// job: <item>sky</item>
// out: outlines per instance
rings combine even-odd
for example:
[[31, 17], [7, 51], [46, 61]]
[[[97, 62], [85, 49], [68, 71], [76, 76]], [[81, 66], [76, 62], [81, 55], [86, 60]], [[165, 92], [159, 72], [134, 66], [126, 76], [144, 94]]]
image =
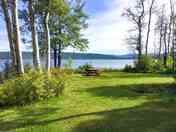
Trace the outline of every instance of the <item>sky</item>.
[[[134, 0], [85, 0], [86, 4], [85, 5], [85, 10], [89, 17], [88, 22], [89, 28], [83, 31], [84, 36], [89, 40], [89, 48], [87, 52], [91, 53], [110, 54], [125, 54], [130, 53], [130, 51], [127, 44], [125, 40], [128, 34], [128, 31], [131, 25], [130, 24], [127, 20], [126, 18], [122, 17], [122, 13], [124, 9], [132, 5]], [[8, 50], [8, 44], [7, 37], [5, 29], [5, 26], [1, 18], [0, 20], [0, 51], [4, 50]], [[65, 51], [73, 52], [77, 52], [79, 51], [69, 48]], [[23, 50], [26, 50], [25, 46], [23, 43], [22, 46], [21, 46]], [[160, 0], [163, 1], [165, 0]]]

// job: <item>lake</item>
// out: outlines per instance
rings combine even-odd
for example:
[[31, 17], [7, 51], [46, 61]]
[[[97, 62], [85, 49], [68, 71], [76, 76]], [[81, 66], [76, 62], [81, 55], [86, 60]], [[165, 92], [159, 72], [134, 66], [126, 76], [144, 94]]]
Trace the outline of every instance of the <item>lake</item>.
[[[130, 59], [126, 59], [122, 60], [124, 59], [107, 60], [102, 60], [104, 59], [99, 60], [95, 59], [90, 59], [92, 60], [71, 60], [72, 68], [74, 69], [78, 68], [78, 67], [88, 63], [89, 64], [90, 64], [96, 68], [106, 68], [117, 69], [121, 69], [125, 67], [125, 65], [133, 65], [134, 60]], [[4, 64], [8, 62], [8, 60], [2, 60], [1, 58], [0, 63], [0, 68], [1, 72], [4, 67]], [[25, 65], [28, 65], [26, 64], [30, 65], [32, 64], [32, 60], [30, 59], [25, 59], [24, 62]], [[71, 61], [67, 60], [62, 60], [62, 67], [66, 64], [67, 64]], [[44, 66], [44, 61], [42, 61], [42, 65]], [[53, 62], [51, 62], [52, 67], [53, 66]]]

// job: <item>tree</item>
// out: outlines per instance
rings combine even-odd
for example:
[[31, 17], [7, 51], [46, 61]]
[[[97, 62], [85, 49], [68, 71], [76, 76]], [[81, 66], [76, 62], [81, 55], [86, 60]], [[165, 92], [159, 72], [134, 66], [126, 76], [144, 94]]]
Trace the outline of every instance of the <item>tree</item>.
[[[145, 0], [137, 0], [136, 3], [136, 5], [132, 8], [127, 8], [123, 14], [123, 16], [126, 16], [134, 25], [135, 26], [133, 32], [135, 29], [136, 34], [135, 32], [136, 36], [135, 34], [132, 39], [135, 41], [136, 49], [138, 53], [138, 61], [139, 65], [140, 65], [142, 54], [142, 34], [144, 26], [145, 12], [145, 8], [144, 6]], [[134, 42], [133, 43], [134, 45]]]
[[[68, 13], [63, 16], [52, 16], [51, 19], [50, 27], [51, 31], [51, 39], [52, 47], [54, 51], [54, 58], [55, 66], [61, 67], [61, 56], [62, 52], [65, 48], [70, 47], [75, 48], [81, 51], [87, 49], [88, 45], [88, 40], [84, 38], [82, 34], [81, 35], [81, 30], [87, 28], [87, 22], [86, 24], [87, 16], [83, 10], [84, 4], [85, 3], [80, 0], [75, 0], [77, 1], [73, 1], [74, 3], [73, 7], [71, 3], [69, 5], [71, 9]], [[57, 57], [57, 61], [56, 59]]]
[[153, 9], [155, 1], [156, 0], [152, 0], [152, 1], [149, 8], [149, 14], [148, 25], [147, 23], [148, 27], [147, 25], [148, 29], [147, 27], [147, 33], [146, 44], [144, 45], [146, 45], [145, 49], [145, 53], [147, 56], [148, 52], [148, 44], [150, 32], [151, 25], [152, 15], [153, 11], [154, 7]]
[[61, 16], [67, 12], [68, 11], [68, 7], [67, 3], [63, 0], [45, 0], [41, 2], [40, 0], [39, 4], [40, 10], [42, 15], [44, 15], [43, 20], [44, 30], [46, 41], [45, 39], [46, 47], [46, 57], [47, 55], [46, 63], [46, 67], [48, 72], [50, 71], [50, 67], [51, 67], [50, 63], [51, 57], [51, 48], [50, 33], [50, 29], [49, 24], [50, 16], [52, 15], [56, 15]]
[[159, 52], [158, 55], [159, 53], [159, 58], [163, 57], [162, 56], [162, 52], [163, 42], [164, 38], [163, 40], [165, 29], [164, 30], [165, 26], [166, 19], [165, 12], [165, 5], [162, 6], [162, 11], [159, 13], [158, 13], [156, 25], [156, 30], [155, 28], [156, 32], [160, 33], [159, 34]]
[[[50, 40], [50, 35], [49, 24], [49, 20], [50, 14], [47, 10], [47, 12], [45, 12], [44, 21], [45, 37], [46, 37], [46, 47], [47, 51], [46, 55], [47, 53], [46, 67], [49, 73], [50, 69], [51, 66], [50, 65], [51, 60], [50, 62], [51, 57], [51, 53], [50, 55], [51, 50], [50, 45], [51, 47]], [[50, 0], [48, 3], [49, 7], [50, 5]]]
[[12, 66], [16, 69], [17, 65], [16, 55], [14, 43], [13, 38], [13, 28], [12, 21], [9, 11], [9, 2], [6, 0], [2, 0], [0, 4], [1, 4], [2, 10], [2, 11], [4, 15], [6, 26], [8, 37], [9, 44], [12, 62]]
[[11, 1], [11, 5], [12, 11], [11, 9], [12, 16], [13, 30], [14, 40], [16, 53], [17, 65], [17, 73], [22, 74], [24, 73], [23, 59], [22, 59], [21, 44], [20, 29], [18, 17], [18, 7], [17, 9], [18, 5], [18, 0], [13, 0]]
[[168, 52], [167, 47], [168, 49], [167, 44], [167, 35], [168, 25], [166, 22], [164, 25], [164, 32], [163, 36], [164, 46], [163, 61], [164, 66], [167, 67], [167, 61], [168, 53], [167, 50]]
[[168, 40], [168, 54], [170, 54], [171, 44], [173, 40], [172, 41], [173, 34], [172, 36], [173, 32], [172, 30], [173, 22], [174, 13], [173, 8], [173, 4], [172, 0], [170, 0], [170, 16], [169, 21], [169, 25], [168, 29], [169, 27]]
[[30, 27], [32, 34], [31, 32], [32, 39], [33, 55], [33, 63], [36, 69], [40, 69], [40, 56], [39, 51], [38, 38], [36, 26], [36, 18], [35, 3], [37, 1], [31, 0], [29, 0], [28, 5], [29, 15]]
[[171, 41], [172, 47], [171, 45], [172, 52], [171, 53], [173, 60], [173, 62], [172, 67], [174, 72], [175, 72], [176, 62], [176, 22], [175, 24], [176, 19], [175, 15], [175, 11], [174, 6], [175, 8], [175, 2], [174, 4], [172, 0], [170, 0], [170, 8], [171, 12], [170, 21], [172, 22], [169, 22], [173, 24], [171, 24], [172, 26], [171, 25], [172, 32], [172, 36]]
[[6, 26], [8, 34], [8, 36], [10, 47], [12, 58], [12, 62], [16, 67], [16, 69], [17, 73], [22, 74], [24, 73], [24, 69], [23, 64], [22, 55], [20, 43], [21, 40], [19, 27], [18, 14], [18, 8], [17, 10], [18, 4], [18, 0], [2, 0], [1, 3], [1, 4], [5, 18]]

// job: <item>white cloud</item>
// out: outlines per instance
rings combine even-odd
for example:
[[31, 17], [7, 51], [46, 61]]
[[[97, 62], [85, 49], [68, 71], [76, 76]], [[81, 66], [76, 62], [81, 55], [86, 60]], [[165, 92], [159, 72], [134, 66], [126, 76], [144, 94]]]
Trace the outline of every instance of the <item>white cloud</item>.
[[127, 6], [129, 0], [113, 0], [112, 2], [107, 5], [108, 6], [108, 10], [105, 12], [100, 13], [95, 16], [92, 17], [89, 21], [89, 28], [85, 31], [84, 32], [85, 36], [89, 39], [90, 45], [89, 43], [90, 50], [89, 48], [88, 52], [100, 53], [113, 54], [123, 54], [129, 52], [127, 46], [124, 41], [127, 34], [127, 31], [129, 27], [129, 23], [127, 23], [126, 19], [121, 16], [122, 14], [123, 9]]
[[[111, 0], [106, 3], [108, 8], [109, 9], [104, 12], [102, 12], [92, 17], [89, 21], [89, 28], [85, 31], [84, 32], [85, 36], [89, 39], [90, 45], [89, 43], [90, 50], [89, 48], [88, 52], [102, 53], [111, 54], [122, 54], [129, 53], [128, 46], [125, 40], [128, 34], [128, 30], [129, 30], [131, 25], [129, 21], [125, 18], [120, 15], [124, 12], [124, 8], [131, 6], [135, 3], [135, 0]], [[157, 49], [155, 48], [154, 48], [153, 44], [155, 40], [154, 39], [154, 28], [155, 22], [156, 16], [155, 18], [151, 18], [154, 20], [152, 24], [152, 30], [150, 36], [149, 44], [150, 48], [151, 53], [152, 52]], [[166, 9], [166, 11], [169, 11], [169, 5], [168, 1], [164, 0], [157, 0], [157, 5], [162, 5], [163, 3], [167, 4]], [[145, 43], [146, 32], [144, 32], [144, 41]], [[151, 0], [148, 0], [148, 3], [151, 3]], [[148, 5], [146, 7], [148, 10]], [[147, 16], [146, 19], [147, 21]]]
[[[9, 44], [7, 34], [7, 32], [4, 25], [2, 26], [0, 26], [0, 51], [9, 51]], [[26, 51], [28, 49], [26, 45], [25, 44], [21, 42], [21, 47], [23, 51]]]

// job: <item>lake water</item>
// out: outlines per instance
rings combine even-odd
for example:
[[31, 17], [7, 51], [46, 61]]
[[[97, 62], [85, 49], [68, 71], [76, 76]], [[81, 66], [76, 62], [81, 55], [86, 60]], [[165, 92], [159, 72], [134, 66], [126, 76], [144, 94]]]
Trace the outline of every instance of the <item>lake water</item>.
[[[121, 59], [111, 60], [102, 60], [104, 59], [98, 60], [94, 60], [95, 59], [91, 60], [71, 60], [72, 68], [74, 69], [78, 68], [78, 67], [88, 63], [89, 64], [90, 64], [96, 68], [106, 68], [117, 69], [121, 69], [125, 67], [125, 65], [133, 65], [134, 60], [130, 59], [126, 59], [122, 60]], [[8, 62], [8, 60], [0, 60], [0, 68], [1, 72], [4, 67], [4, 64]], [[32, 64], [32, 60], [30, 59], [25, 59], [24, 62], [25, 66], [26, 64], [30, 65]], [[71, 61], [67, 60], [62, 60], [62, 67], [66, 64], [67, 64]], [[42, 63], [43, 67], [44, 65], [44, 60]], [[52, 67], [53, 66], [53, 62], [51, 62]]]

